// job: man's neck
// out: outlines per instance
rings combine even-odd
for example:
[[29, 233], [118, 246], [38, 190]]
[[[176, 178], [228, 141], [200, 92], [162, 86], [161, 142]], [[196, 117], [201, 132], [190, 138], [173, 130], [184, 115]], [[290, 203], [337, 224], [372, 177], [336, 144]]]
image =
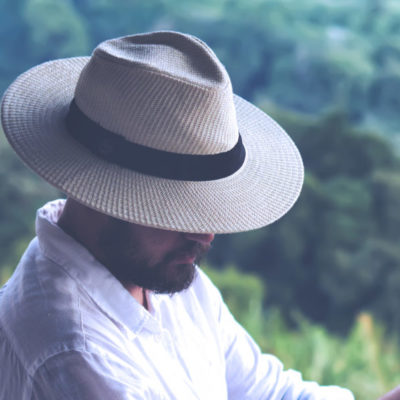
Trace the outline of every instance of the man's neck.
[[131, 295], [133, 297], [147, 310], [149, 311], [149, 309], [148, 294], [146, 290], [142, 288], [135, 285], [121, 283], [124, 287]]

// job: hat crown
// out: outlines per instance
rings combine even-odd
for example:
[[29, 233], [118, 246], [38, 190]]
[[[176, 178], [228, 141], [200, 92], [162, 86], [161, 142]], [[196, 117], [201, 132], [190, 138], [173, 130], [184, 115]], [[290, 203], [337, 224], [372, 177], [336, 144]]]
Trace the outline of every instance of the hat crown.
[[205, 43], [194, 37], [186, 34], [165, 31], [167, 32], [154, 32], [147, 34], [128, 36], [103, 42], [93, 52], [101, 56], [109, 57], [117, 62], [122, 62], [138, 68], [146, 68], [155, 72], [168, 75], [172, 78], [185, 80], [190, 84], [197, 84], [206, 87], [225, 87], [229, 82], [229, 76], [215, 54]]
[[132, 142], [160, 150], [184, 154], [215, 154], [228, 151], [233, 148], [239, 138], [231, 83], [225, 68], [211, 49], [204, 43], [195, 37], [180, 33], [167, 31], [129, 36], [103, 42], [95, 50], [80, 76], [75, 92], [75, 100], [80, 109], [94, 122]]

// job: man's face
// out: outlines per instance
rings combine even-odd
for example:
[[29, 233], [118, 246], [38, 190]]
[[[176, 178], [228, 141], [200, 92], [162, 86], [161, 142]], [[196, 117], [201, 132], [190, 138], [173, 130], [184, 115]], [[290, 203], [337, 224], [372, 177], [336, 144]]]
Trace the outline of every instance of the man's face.
[[163, 230], [139, 225], [115, 219], [110, 217], [100, 231], [97, 244], [102, 256], [101, 260], [114, 276], [124, 284], [133, 284], [158, 293], [173, 293], [178, 292], [189, 287], [195, 276], [195, 269], [194, 265], [210, 249], [214, 234], [193, 234]]

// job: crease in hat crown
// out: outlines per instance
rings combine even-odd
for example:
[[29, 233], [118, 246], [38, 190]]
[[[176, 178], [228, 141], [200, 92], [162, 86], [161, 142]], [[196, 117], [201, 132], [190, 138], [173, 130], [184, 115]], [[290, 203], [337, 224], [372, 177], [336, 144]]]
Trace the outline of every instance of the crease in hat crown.
[[132, 142], [160, 150], [184, 154], [217, 154], [231, 150], [238, 141], [238, 129], [231, 82], [225, 69], [212, 50], [203, 42], [192, 36], [175, 32], [164, 31], [128, 36], [103, 42], [95, 50], [80, 76], [75, 92], [75, 100], [80, 109], [91, 119], [106, 129], [122, 136]]

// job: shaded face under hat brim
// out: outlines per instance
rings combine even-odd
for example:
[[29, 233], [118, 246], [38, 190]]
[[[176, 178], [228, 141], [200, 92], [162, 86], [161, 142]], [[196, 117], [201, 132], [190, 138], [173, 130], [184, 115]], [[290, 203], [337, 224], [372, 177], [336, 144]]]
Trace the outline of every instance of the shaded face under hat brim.
[[72, 138], [65, 126], [65, 119], [81, 70], [88, 61], [89, 57], [78, 57], [47, 62], [31, 69], [19, 77], [9, 88], [3, 98], [1, 114], [3, 128], [11, 145], [24, 162], [45, 180], [79, 202], [108, 215], [131, 222], [163, 229], [199, 233], [230, 233], [251, 230], [270, 224], [285, 214], [298, 198], [303, 183], [303, 166], [299, 152], [290, 138], [278, 124], [258, 108], [236, 95], [234, 99], [239, 129], [246, 151], [246, 159], [243, 166], [231, 176], [217, 180], [201, 182], [171, 180], [145, 175], [116, 165], [99, 158]]

